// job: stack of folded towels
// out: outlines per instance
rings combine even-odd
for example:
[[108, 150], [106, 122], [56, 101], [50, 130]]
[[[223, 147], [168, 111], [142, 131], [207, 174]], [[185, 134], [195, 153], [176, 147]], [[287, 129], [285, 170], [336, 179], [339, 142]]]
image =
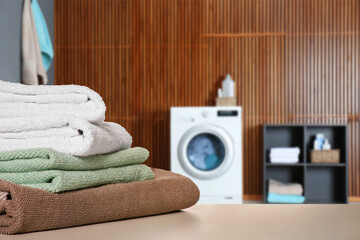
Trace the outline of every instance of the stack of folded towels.
[[299, 161], [300, 148], [296, 147], [291, 147], [289, 148], [271, 148], [270, 151], [270, 162], [273, 163], [298, 163]]
[[143, 163], [149, 156], [149, 151], [140, 147], [131, 148], [132, 136], [119, 124], [104, 121], [106, 108], [102, 99], [97, 93], [86, 87], [73, 85], [61, 86], [30, 86], [0, 81], [0, 233], [11, 234], [67, 227], [163, 213], [189, 207], [197, 202], [200, 192], [192, 181], [180, 175], [162, 170], [149, 168]]
[[272, 203], [304, 203], [305, 199], [303, 195], [303, 188], [301, 184], [297, 183], [284, 183], [277, 181], [273, 179], [269, 179], [268, 184], [268, 191], [267, 202]]

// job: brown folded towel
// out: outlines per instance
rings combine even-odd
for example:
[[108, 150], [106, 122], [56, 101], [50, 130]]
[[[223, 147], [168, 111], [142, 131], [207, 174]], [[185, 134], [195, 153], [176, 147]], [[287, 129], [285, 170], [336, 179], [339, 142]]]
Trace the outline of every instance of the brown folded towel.
[[199, 191], [196, 185], [189, 179], [178, 174], [163, 170], [157, 169], [152, 169], [155, 175], [155, 179], [129, 183], [110, 184], [99, 187], [79, 190], [57, 194], [37, 189], [21, 186], [5, 181], [0, 181], [0, 191], [8, 191], [11, 197], [11, 200], [2, 201], [0, 209], [0, 233], [7, 234], [11, 234], [69, 227], [136, 217], [152, 215], [175, 211], [181, 209], [187, 208], [193, 205], [198, 201], [199, 195]]
[[301, 196], [303, 193], [303, 188], [301, 184], [297, 183], [284, 183], [271, 179], [269, 179], [269, 192], [272, 193], [290, 195], [297, 195]]

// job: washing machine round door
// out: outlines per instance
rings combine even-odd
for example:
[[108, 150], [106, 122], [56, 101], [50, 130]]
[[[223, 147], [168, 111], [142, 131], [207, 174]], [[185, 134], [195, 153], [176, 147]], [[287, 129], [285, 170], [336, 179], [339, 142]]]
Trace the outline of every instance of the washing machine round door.
[[180, 163], [186, 172], [196, 178], [203, 179], [209, 179], [218, 177], [225, 173], [228, 170], [232, 163], [234, 155], [234, 150], [232, 138], [229, 135], [225, 130], [217, 126], [210, 124], [204, 124], [202, 125], [194, 126], [184, 134], [180, 141], [178, 149], [178, 155]]

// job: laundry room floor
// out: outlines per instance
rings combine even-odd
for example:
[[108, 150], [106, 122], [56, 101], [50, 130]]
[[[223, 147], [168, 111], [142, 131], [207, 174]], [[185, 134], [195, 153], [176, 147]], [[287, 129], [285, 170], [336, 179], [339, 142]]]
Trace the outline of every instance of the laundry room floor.
[[33, 239], [42, 240], [53, 239], [90, 240], [105, 239], [109, 240], [126, 239], [155, 239], [159, 240], [178, 239], [200, 239], [212, 240], [225, 239], [229, 240], [234, 239], [309, 239], [326, 240], [337, 239], [356, 240], [360, 235], [360, 208], [357, 204], [319, 205], [293, 205], [267, 204], [251, 205], [247, 204], [239, 205], [202, 205], [198, 204], [190, 208], [177, 212], [155, 216], [124, 220], [78, 227], [10, 236], [1, 235], [0, 240], [29, 240]]
[[[257, 200], [245, 200], [244, 199], [243, 204], [263, 204], [263, 201]], [[360, 202], [349, 202], [349, 204], [355, 204], [360, 205]]]

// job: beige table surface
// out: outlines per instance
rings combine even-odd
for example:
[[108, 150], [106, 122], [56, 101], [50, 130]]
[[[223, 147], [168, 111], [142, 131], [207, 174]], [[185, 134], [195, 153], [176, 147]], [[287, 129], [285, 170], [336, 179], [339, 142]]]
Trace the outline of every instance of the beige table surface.
[[206, 240], [219, 239], [258, 239], [323, 239], [360, 240], [360, 204], [348, 205], [275, 205], [253, 204], [251, 205], [196, 205], [188, 209], [178, 212], [156, 216], [125, 220], [64, 229], [10, 236], [0, 235], [0, 240], [93, 240], [102, 239], [106, 240], [119, 239], [148, 239], [152, 240], [167, 239], [202, 239]]

